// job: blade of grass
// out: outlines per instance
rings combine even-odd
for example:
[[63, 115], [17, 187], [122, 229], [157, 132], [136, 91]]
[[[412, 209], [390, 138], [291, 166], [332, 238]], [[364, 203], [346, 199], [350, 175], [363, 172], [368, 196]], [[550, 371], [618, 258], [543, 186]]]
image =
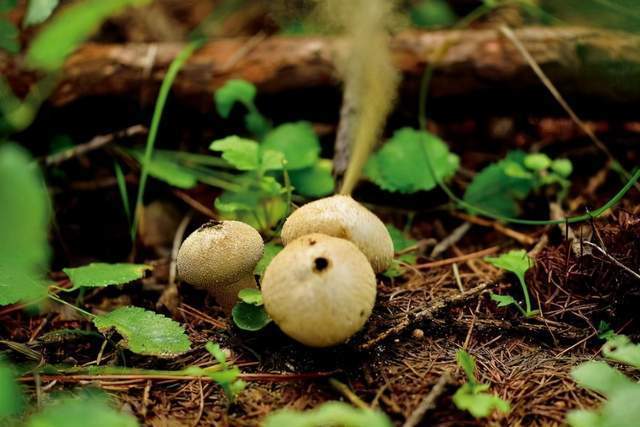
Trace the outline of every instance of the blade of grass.
[[130, 208], [129, 197], [125, 178], [121, 167], [119, 163], [114, 159], [114, 169], [120, 195], [123, 203], [123, 207], [129, 224], [131, 227], [131, 213]]
[[187, 60], [202, 43], [201, 41], [194, 41], [185, 46], [182, 50], [171, 63], [161, 85], [156, 103], [146, 144], [139, 185], [136, 199], [135, 212], [133, 218], [133, 223], [131, 229], [131, 239], [134, 240], [136, 235], [139, 218], [139, 212], [141, 208], [148, 174], [148, 165], [151, 160], [161, 118], [172, 85], [179, 71]]

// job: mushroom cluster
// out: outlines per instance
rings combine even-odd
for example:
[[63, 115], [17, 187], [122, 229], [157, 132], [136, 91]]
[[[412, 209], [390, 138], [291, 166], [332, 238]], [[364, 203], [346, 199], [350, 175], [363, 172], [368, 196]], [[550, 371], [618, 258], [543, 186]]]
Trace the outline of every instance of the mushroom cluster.
[[349, 196], [335, 195], [306, 204], [291, 214], [284, 224], [281, 235], [285, 248], [275, 256], [265, 271], [261, 286], [266, 311], [283, 332], [305, 345], [316, 347], [326, 347], [343, 343], [361, 329], [371, 314], [376, 296], [376, 286], [375, 273], [385, 271], [391, 264], [394, 252], [392, 239], [382, 221], [367, 209]]
[[[306, 204], [289, 216], [282, 229], [283, 250], [273, 258], [263, 275], [261, 287], [265, 310], [284, 333], [303, 344], [314, 347], [326, 347], [343, 343], [361, 329], [371, 314], [376, 299], [376, 281], [375, 274], [386, 270], [391, 264], [394, 252], [391, 237], [380, 219], [349, 196], [335, 195]], [[238, 300], [238, 291], [247, 288], [257, 288], [253, 271], [263, 254], [264, 245], [260, 234], [249, 225], [236, 221], [210, 221], [189, 235], [180, 248], [177, 258], [177, 268], [180, 278], [193, 286], [208, 290], [228, 314]]]

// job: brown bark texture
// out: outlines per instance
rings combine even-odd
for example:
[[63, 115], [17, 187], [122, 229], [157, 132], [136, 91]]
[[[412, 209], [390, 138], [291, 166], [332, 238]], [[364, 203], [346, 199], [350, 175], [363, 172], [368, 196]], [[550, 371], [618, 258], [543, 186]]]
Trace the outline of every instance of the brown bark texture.
[[[336, 87], [340, 85], [339, 64], [346, 51], [344, 40], [324, 37], [274, 37], [257, 39], [237, 38], [210, 41], [195, 53], [184, 66], [174, 84], [173, 91], [179, 97], [210, 97], [212, 92], [230, 78], [242, 78], [255, 83], [262, 94], [311, 88]], [[405, 89], [414, 91], [426, 66], [439, 59], [429, 94], [434, 98], [462, 95], [475, 95], [494, 90], [509, 92], [527, 91], [547, 96], [545, 89], [515, 47], [496, 30], [465, 30], [429, 32], [408, 31], [397, 35], [392, 40], [393, 57], [396, 65], [403, 73]], [[613, 102], [631, 103], [640, 99], [640, 36], [587, 28], [565, 27], [551, 28], [531, 27], [515, 30], [516, 36], [563, 94], [586, 96]], [[88, 43], [69, 57], [61, 74], [60, 83], [50, 99], [53, 105], [62, 105], [85, 97], [106, 96], [139, 97], [141, 91], [157, 90], [171, 61], [181, 50], [183, 44], [98, 44]], [[24, 93], [37, 77], [34, 72], [26, 72], [20, 65], [20, 59], [0, 55], [0, 70], [19, 94]], [[439, 48], [444, 42], [451, 45], [441, 59], [437, 57]]]

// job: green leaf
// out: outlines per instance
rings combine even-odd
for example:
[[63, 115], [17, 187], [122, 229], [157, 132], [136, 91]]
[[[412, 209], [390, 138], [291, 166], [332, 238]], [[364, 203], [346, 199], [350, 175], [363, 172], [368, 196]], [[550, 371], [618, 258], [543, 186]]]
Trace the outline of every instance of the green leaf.
[[272, 242], [268, 242], [264, 247], [264, 252], [262, 257], [256, 266], [254, 273], [256, 275], [262, 276], [265, 270], [270, 263], [273, 258], [283, 249], [283, 245]]
[[581, 410], [571, 410], [567, 415], [567, 424], [571, 427], [598, 427], [602, 426], [600, 416], [595, 411]]
[[618, 370], [601, 361], [591, 361], [580, 364], [571, 371], [572, 378], [582, 387], [595, 391], [608, 397], [618, 390], [634, 385], [635, 383]]
[[89, 424], [93, 427], [137, 427], [138, 423], [135, 417], [130, 414], [119, 411], [109, 406], [106, 399], [98, 396], [92, 396], [90, 397], [68, 397], [60, 398], [48, 405], [41, 411], [30, 417], [26, 423], [26, 427], [84, 427]]
[[44, 274], [49, 260], [48, 233], [48, 198], [37, 166], [33, 164], [29, 154], [21, 147], [11, 144], [1, 144], [0, 149], [0, 204], [1, 209], [0, 234], [5, 244], [0, 244], [0, 305], [35, 299], [46, 296], [46, 286], [44, 282]]
[[491, 300], [495, 302], [496, 302], [498, 307], [506, 307], [510, 305], [518, 305], [517, 301], [512, 297], [508, 295], [499, 295], [492, 292], [490, 295]]
[[391, 237], [394, 247], [394, 252], [398, 253], [404, 250], [417, 244], [417, 241], [411, 238], [406, 236], [405, 233], [400, 230], [394, 226], [390, 224], [386, 224], [386, 227]]
[[0, 0], [0, 12], [6, 12], [10, 11], [16, 7], [17, 5], [17, 0]]
[[0, 17], [0, 48], [6, 51], [11, 54], [16, 54], [20, 52], [19, 31], [17, 28], [12, 22], [5, 18]]
[[550, 158], [546, 154], [540, 153], [533, 153], [525, 156], [524, 161], [524, 166], [529, 169], [533, 171], [539, 172], [547, 169], [551, 166], [552, 162]]
[[113, 328], [123, 337], [123, 346], [138, 354], [162, 357], [173, 357], [184, 353], [190, 349], [191, 344], [182, 326], [178, 323], [166, 317], [139, 307], [129, 307], [121, 307], [107, 314], [94, 317], [93, 322], [102, 333]]
[[263, 306], [263, 299], [260, 290], [256, 289], [249, 288], [241, 289], [238, 294], [238, 298], [245, 303], [250, 304], [257, 306]]
[[311, 197], [315, 198], [322, 197], [332, 194], [335, 188], [335, 182], [332, 173], [332, 161], [325, 159], [321, 159], [312, 166], [307, 168], [289, 171], [291, 181], [296, 193], [306, 197]]
[[25, 26], [37, 25], [45, 21], [53, 12], [58, 5], [60, 0], [29, 0], [27, 11], [23, 22]]
[[19, 415], [23, 408], [25, 403], [22, 389], [17, 382], [15, 374], [11, 366], [2, 359], [0, 359], [0, 421], [12, 416]]
[[572, 174], [573, 168], [572, 162], [568, 159], [555, 159], [551, 165], [551, 170], [561, 176], [566, 178]]
[[85, 1], [73, 4], [63, 10], [52, 19], [35, 37], [31, 43], [26, 56], [26, 61], [30, 66], [48, 71], [54, 71], [62, 66], [67, 56], [71, 53], [98, 28], [105, 19], [129, 6], [135, 6], [147, 3], [150, 0], [85, 0]]
[[287, 169], [292, 171], [309, 167], [314, 165], [318, 158], [320, 151], [320, 143], [310, 123], [302, 121], [293, 123], [286, 123], [275, 128], [266, 134], [261, 144], [265, 149], [269, 149], [281, 152], [287, 161]]
[[247, 190], [234, 192], [226, 191], [219, 197], [215, 201], [215, 206], [219, 213], [222, 219], [226, 219], [242, 221], [260, 230], [267, 230], [277, 225], [287, 212], [287, 205], [283, 198], [283, 187], [272, 177], [266, 176], [262, 178], [257, 187], [248, 188]]
[[262, 171], [277, 170], [283, 169], [284, 159], [285, 161], [284, 155], [280, 152], [275, 150], [267, 149], [260, 149], [260, 163]]
[[514, 250], [504, 253], [497, 257], [485, 257], [485, 261], [499, 268], [506, 270], [515, 274], [520, 280], [524, 282], [525, 274], [532, 265], [532, 261], [525, 250]]
[[607, 341], [603, 347], [603, 353], [605, 357], [634, 367], [640, 370], [640, 344], [634, 344], [626, 335], [609, 335]]
[[113, 264], [103, 263], [92, 263], [85, 266], [74, 268], [66, 268], [62, 271], [68, 275], [73, 285], [73, 290], [82, 287], [103, 287], [111, 285], [118, 285], [128, 283], [142, 278], [147, 270], [151, 270], [151, 267], [147, 265], [120, 263]]
[[229, 162], [233, 166], [240, 170], [247, 171], [257, 170], [260, 166], [260, 149], [258, 143], [252, 140], [246, 139], [234, 135], [214, 141], [210, 144], [210, 149], [214, 151], [218, 151], [222, 152], [222, 158]]
[[[161, 156], [155, 155], [147, 165], [147, 170], [149, 175], [172, 186], [184, 189], [190, 189], [197, 185], [198, 180], [196, 175], [187, 168], [167, 156]], [[144, 154], [141, 152], [131, 152], [142, 165]]]
[[640, 399], [640, 388], [635, 383], [633, 387], [626, 387], [615, 391], [603, 405], [599, 410], [590, 411], [582, 410], [570, 412], [567, 417], [567, 423], [572, 427], [637, 427], [640, 416], [640, 405], [637, 404]]
[[227, 367], [226, 358], [225, 354], [218, 343], [208, 342], [205, 345], [205, 349], [215, 358], [217, 362], [225, 368]]
[[257, 110], [253, 109], [248, 112], [245, 116], [245, 125], [248, 130], [259, 138], [261, 138], [271, 129], [271, 124], [268, 119], [261, 115]]
[[257, 92], [255, 86], [249, 82], [239, 79], [233, 79], [228, 81], [214, 93], [214, 99], [218, 113], [224, 118], [228, 118], [232, 108], [236, 102], [240, 102], [248, 108], [252, 106]]
[[263, 421], [263, 427], [307, 427], [328, 426], [363, 427], [391, 427], [393, 425], [389, 419], [383, 412], [376, 410], [357, 408], [353, 407], [347, 403], [330, 401], [324, 403], [313, 409], [302, 412], [289, 409], [282, 409], [269, 414]]
[[465, 351], [461, 349], [456, 352], [456, 359], [457, 363], [464, 371], [467, 377], [468, 381], [472, 384], [478, 384], [475, 375], [475, 369], [476, 365], [475, 358]]
[[232, 308], [232, 317], [236, 325], [241, 329], [249, 331], [256, 331], [262, 329], [271, 322], [271, 320], [262, 306], [258, 306], [244, 302], [239, 302]]
[[451, 6], [444, 0], [422, 0], [413, 7], [410, 12], [411, 21], [413, 25], [419, 28], [434, 28], [448, 26], [453, 24], [457, 21], [457, 17], [451, 8]]
[[365, 175], [384, 190], [410, 193], [422, 190], [432, 190], [437, 184], [429, 172], [426, 155], [430, 156], [430, 162], [438, 179], [443, 180], [453, 175], [459, 166], [459, 158], [454, 154], [450, 153], [446, 144], [433, 134], [408, 128], [404, 128], [395, 132], [393, 136], [378, 152], [371, 156], [365, 167]]
[[497, 163], [491, 164], [478, 173], [466, 190], [463, 198], [465, 202], [501, 216], [514, 217], [519, 214], [519, 206], [518, 201], [523, 200], [536, 185], [536, 181], [533, 175], [527, 174], [524, 168], [524, 160], [525, 154], [521, 151], [514, 151], [509, 153], [505, 159]]
[[497, 396], [488, 393], [480, 392], [476, 392], [470, 384], [465, 383], [457, 390], [452, 399], [457, 408], [463, 410], [467, 411], [476, 418], [481, 418], [489, 416], [495, 410], [507, 414], [510, 410], [510, 404]]

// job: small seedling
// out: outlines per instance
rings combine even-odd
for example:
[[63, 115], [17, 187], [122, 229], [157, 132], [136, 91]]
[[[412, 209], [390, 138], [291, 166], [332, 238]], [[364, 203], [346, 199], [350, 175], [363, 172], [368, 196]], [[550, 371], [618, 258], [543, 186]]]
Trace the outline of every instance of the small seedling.
[[207, 372], [207, 375], [217, 383], [223, 390], [230, 403], [234, 403], [239, 393], [243, 391], [247, 384], [243, 380], [239, 379], [240, 371], [236, 366], [232, 366], [227, 362], [225, 354], [217, 343], [208, 342], [205, 346], [206, 350], [214, 357], [221, 367], [221, 370], [213, 372]]
[[261, 292], [257, 289], [241, 289], [238, 295], [239, 302], [235, 304], [232, 310], [232, 318], [235, 324], [241, 329], [248, 331], [257, 331], [263, 328], [271, 322], [271, 319], [266, 312], [263, 305], [263, 300]]
[[[571, 410], [567, 416], [567, 424], [572, 427], [636, 427], [640, 418], [640, 408], [637, 404], [640, 399], [640, 384], [628, 377], [620, 371], [601, 361], [589, 361], [579, 365], [572, 370], [571, 375], [576, 382], [581, 386], [604, 395], [608, 399], [598, 409], [592, 410]], [[640, 369], [640, 345], [632, 343], [625, 335], [617, 335], [609, 330], [599, 335], [607, 340], [603, 347], [603, 354], [606, 358], [632, 366], [636, 369]]]
[[511, 305], [515, 305], [525, 317], [531, 317], [537, 314], [539, 310], [532, 310], [530, 298], [525, 279], [525, 274], [531, 266], [532, 262], [525, 250], [513, 250], [497, 257], [486, 257], [485, 261], [497, 267], [508, 271], [514, 273], [517, 277], [521, 286], [525, 301], [525, 309], [513, 298], [514, 297], [494, 294], [491, 294], [491, 299], [498, 303], [499, 308]]
[[417, 257], [415, 250], [409, 249], [416, 247], [417, 241], [406, 236], [406, 234], [392, 225], [387, 224], [386, 226], [393, 242], [394, 250], [396, 254], [403, 252], [403, 253], [393, 259], [391, 266], [381, 274], [387, 277], [394, 278], [402, 275], [404, 271], [404, 268], [402, 264], [415, 264]]
[[463, 350], [459, 350], [456, 355], [458, 366], [463, 369], [467, 377], [467, 381], [457, 390], [452, 399], [457, 408], [463, 410], [467, 411], [476, 418], [481, 418], [489, 416], [495, 410], [507, 414], [510, 410], [510, 403], [495, 395], [488, 393], [490, 385], [479, 383], [476, 378], [475, 373], [476, 364], [475, 358]]

